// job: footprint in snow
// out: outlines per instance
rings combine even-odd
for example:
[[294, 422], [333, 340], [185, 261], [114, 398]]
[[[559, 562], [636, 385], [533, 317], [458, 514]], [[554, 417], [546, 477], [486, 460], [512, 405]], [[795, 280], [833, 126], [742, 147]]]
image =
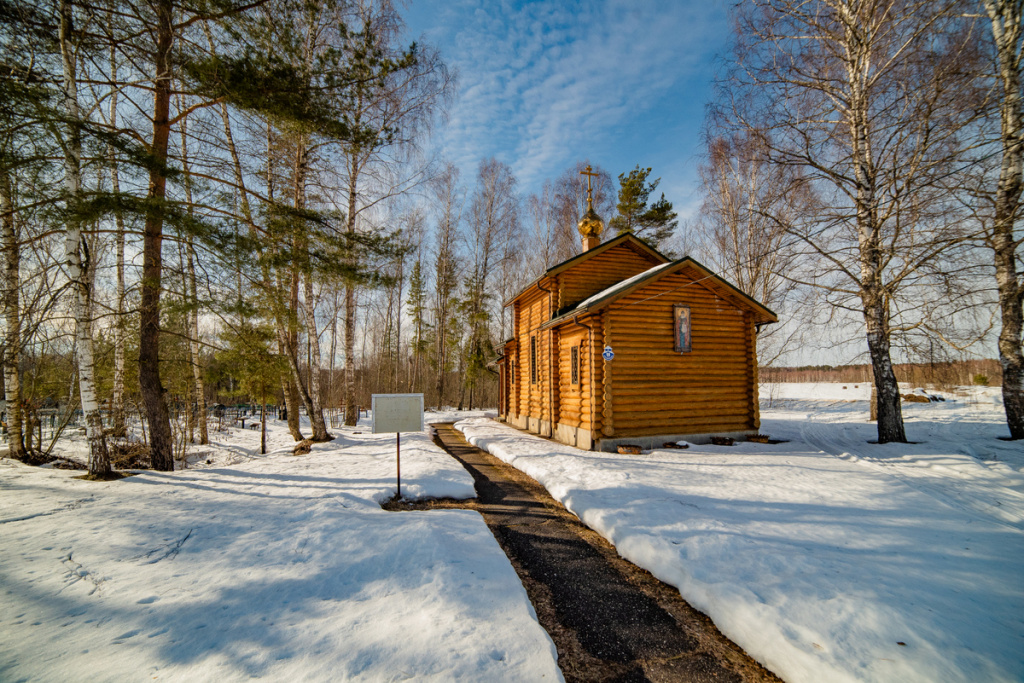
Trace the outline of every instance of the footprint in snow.
[[112, 642], [114, 644], [120, 644], [124, 641], [137, 635], [142, 631], [138, 629], [133, 629], [115, 638]]

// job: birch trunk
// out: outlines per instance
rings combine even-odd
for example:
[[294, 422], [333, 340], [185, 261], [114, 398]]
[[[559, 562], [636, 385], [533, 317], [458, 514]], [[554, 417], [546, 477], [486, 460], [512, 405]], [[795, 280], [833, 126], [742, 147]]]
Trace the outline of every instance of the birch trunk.
[[[198, 300], [195, 270], [194, 246], [191, 238], [186, 238], [183, 247], [185, 258], [181, 260], [184, 267], [183, 282], [184, 294], [189, 307], [189, 315], [187, 329], [187, 335], [190, 353], [195, 395], [195, 409], [189, 408], [189, 441], [194, 442], [194, 427], [197, 422], [200, 429], [200, 444], [205, 445], [209, 443], [206, 419], [206, 409], [205, 392], [202, 374], [198, 326]], [[180, 127], [181, 145], [181, 158], [183, 171], [187, 175], [189, 171], [186, 122], [183, 120]], [[193, 200], [190, 182], [186, 182], [184, 187], [187, 210], [191, 217], [193, 211]]]
[[[95, 369], [91, 323], [91, 291], [89, 269], [93, 266], [87, 245], [82, 238], [80, 221], [73, 216], [68, 221], [65, 252], [67, 272], [74, 294], [76, 330], [77, 361], [81, 402], [90, 450], [89, 461], [89, 475], [102, 477], [110, 474], [111, 469], [95, 385]], [[81, 160], [82, 148], [77, 87], [77, 58], [71, 43], [73, 32], [73, 10], [68, 0], [62, 0], [59, 36], [63, 70], [63, 99], [69, 122], [65, 151], [66, 188], [69, 202], [78, 202], [81, 196]]]
[[[125, 286], [125, 237], [123, 214], [119, 211], [115, 213], [116, 291], [114, 337], [114, 368], [111, 407], [112, 435], [123, 437], [126, 433], [126, 415], [124, 385], [125, 369], [125, 335], [124, 324], [125, 312], [124, 308]], [[108, 154], [110, 158], [111, 190], [115, 195], [120, 194], [119, 171], [114, 148], [108, 145]], [[110, 126], [116, 129], [118, 92], [115, 86], [111, 92], [110, 115]], [[117, 62], [115, 49], [111, 47], [111, 81], [117, 83]]]
[[345, 332], [344, 353], [345, 357], [344, 380], [345, 425], [354, 426], [358, 420], [358, 413], [355, 402], [355, 364], [354, 360], [355, 328], [355, 299], [354, 286], [346, 282], [344, 301], [344, 326]]
[[20, 310], [20, 246], [15, 222], [13, 188], [8, 174], [1, 174], [0, 181], [0, 236], [4, 257], [4, 277], [3, 302], [6, 327], [3, 354], [3, 379], [5, 386], [8, 439], [10, 457], [25, 461], [28, 454], [24, 441], [22, 396], [19, 373], [22, 343], [22, 328]]
[[[284, 287], [280, 277], [275, 278], [271, 276], [270, 268], [264, 264], [262, 275], [264, 290], [271, 299], [271, 304], [278, 334], [278, 353], [286, 356], [289, 352], [288, 340], [292, 328], [284, 297]], [[287, 413], [287, 422], [290, 434], [297, 441], [303, 440], [298, 411], [298, 395], [294, 385], [289, 379], [290, 371], [283, 371], [280, 380]], [[267, 195], [271, 204], [275, 203], [275, 189], [273, 169], [272, 125], [268, 122], [266, 127]], [[242, 178], [241, 168], [230, 133], [228, 137], [235, 165], [236, 179]], [[229, 120], [226, 107], [221, 108], [226, 130], [230, 131]], [[250, 222], [251, 229], [255, 231], [255, 225], [247, 212], [247, 217]], [[248, 211], [247, 197], [243, 209]]]
[[[266, 455], [266, 394], [265, 390], [261, 392], [261, 403], [260, 407], [261, 421], [261, 439], [260, 444], [261, 454]], [[261, 385], [262, 387], [266, 385]]]
[[[355, 292], [354, 285], [350, 282], [346, 282], [345, 286], [344, 309], [345, 345], [344, 349], [345, 359], [344, 385], [345, 421], [346, 426], [355, 426], [358, 421], [358, 412], [356, 408], [355, 369], [354, 354], [355, 334]], [[348, 211], [346, 232], [350, 239], [348, 247], [352, 249], [352, 242], [351, 238], [355, 232], [357, 201], [358, 161], [355, 153], [351, 153], [351, 174], [349, 179], [348, 198]]]
[[[290, 434], [295, 441], [302, 441], [304, 437], [301, 431], [298, 413], [298, 399], [292, 383], [288, 379], [285, 373], [281, 374], [281, 387], [287, 414], [287, 422]], [[279, 341], [278, 348], [280, 354], [286, 354], [285, 334], [279, 330]]]
[[339, 309], [338, 298], [336, 289], [332, 289], [333, 302], [331, 320], [330, 351], [328, 386], [328, 401], [331, 408], [336, 408], [335, 385], [335, 364], [337, 340], [337, 317]]
[[883, 303], [877, 302], [866, 303], [864, 313], [866, 323], [868, 350], [871, 358], [877, 410], [877, 430], [879, 443], [906, 442], [906, 438], [902, 416], [901, 399], [890, 353], [890, 337], [887, 325], [888, 316]]
[[[279, 352], [289, 360], [289, 370], [283, 373], [281, 379], [287, 412], [287, 420], [290, 433], [296, 441], [303, 439], [299, 417], [299, 397], [295, 382], [293, 377], [289, 377], [292, 373], [293, 351], [296, 345], [292, 338], [293, 326], [291, 322], [291, 316], [287, 315], [287, 311], [282, 310], [282, 306], [275, 304], [274, 309], [278, 332], [278, 344]], [[280, 299], [280, 293], [283, 289], [279, 280], [279, 286], [274, 290]], [[267, 283], [268, 291], [271, 286]]]
[[[304, 383], [301, 380], [301, 374], [296, 355], [297, 351], [296, 347], [291, 346], [287, 354], [292, 376], [292, 385], [297, 390], [299, 398], [306, 409], [308, 415], [314, 416], [313, 403]], [[321, 414], [319, 420], [311, 419], [312, 441], [330, 441], [333, 437], [327, 432], [325, 423]]]
[[401, 366], [403, 354], [402, 341], [402, 312], [403, 304], [402, 300], [404, 284], [404, 256], [399, 261], [398, 271], [396, 315], [394, 353], [395, 357], [394, 370], [393, 391], [398, 392], [401, 380]]
[[[315, 441], [327, 441], [334, 438], [328, 433], [323, 413], [319, 371], [321, 362], [318, 336], [315, 315], [315, 303], [311, 273], [307, 272], [304, 278], [304, 295], [303, 310], [305, 315], [310, 356], [308, 364], [309, 380], [309, 389], [301, 385], [301, 378], [298, 372], [297, 360], [293, 362], [295, 379], [300, 389], [300, 394], [306, 406], [313, 433], [311, 438]], [[300, 214], [305, 208], [305, 184], [308, 166], [308, 149], [305, 135], [298, 138], [294, 172], [294, 206]], [[299, 241], [301, 249], [308, 252], [308, 241], [304, 238]], [[295, 313], [298, 314], [297, 290], [293, 300]], [[293, 347], [291, 356], [298, 352]]]
[[311, 413], [311, 422], [314, 432], [314, 440], [318, 440], [317, 435], [327, 440], [333, 439], [327, 431], [324, 415], [320, 372], [321, 362], [321, 355], [315, 317], [315, 300], [311, 278], [308, 274], [305, 279], [304, 296], [304, 308], [306, 320], [310, 354], [309, 373], [310, 396], [312, 409]]
[[[200, 444], [207, 445], [209, 440], [206, 418], [205, 390], [202, 375], [198, 323], [198, 299], [193, 241], [190, 237], [185, 239], [184, 249], [185, 255], [184, 263], [185, 271], [183, 278], [184, 291], [189, 307], [188, 337], [195, 394], [195, 410], [190, 409], [191, 418], [189, 427], [191, 443], [193, 440], [193, 423], [198, 422], [200, 434]], [[189, 171], [186, 122], [183, 120], [180, 127], [181, 143], [181, 158], [183, 171], [187, 175]], [[189, 216], [193, 214], [193, 200], [190, 182], [185, 182], [185, 195]]]
[[191, 333], [189, 341], [192, 359], [193, 374], [196, 393], [197, 413], [200, 435], [200, 444], [205, 445], [209, 443], [208, 427], [206, 418], [207, 408], [205, 397], [205, 387], [202, 374], [198, 326], [198, 301], [193, 249], [193, 246], [190, 239], [185, 247], [187, 258], [187, 274], [191, 306], [190, 323]]
[[855, 207], [860, 263], [860, 295], [866, 328], [867, 342], [877, 394], [877, 431], [879, 443], [906, 442], [899, 392], [890, 353], [889, 307], [883, 283], [881, 240], [882, 225], [879, 216], [877, 189], [877, 169], [874, 162], [871, 133], [869, 80], [871, 57], [869, 46], [855, 37], [852, 21], [847, 29], [846, 42], [850, 50], [848, 78], [850, 101], [847, 118], [851, 144], [851, 156], [856, 183]]
[[1002, 368], [1002, 393], [1007, 422], [1012, 439], [1024, 439], [1024, 355], [1022, 351], [1022, 328], [1024, 324], [1024, 286], [1017, 271], [1017, 243], [1014, 239], [1014, 226], [1019, 214], [1024, 180], [1024, 107], [1022, 103], [1022, 16], [1024, 3], [1019, 0], [985, 0], [985, 7], [991, 21], [998, 59], [999, 73], [1002, 158], [999, 178], [995, 196], [992, 243], [1001, 319], [1001, 328], [998, 341], [999, 355]]
[[[305, 408], [310, 419], [312, 432], [311, 439], [315, 441], [330, 441], [321, 414], [318, 421], [306, 384], [302, 379], [298, 359], [298, 317], [300, 309], [298, 297], [299, 285], [299, 273], [297, 268], [293, 268], [290, 277], [290, 303], [287, 321], [288, 331], [285, 337], [287, 359], [290, 367], [293, 398], [297, 397]], [[293, 239], [293, 250], [297, 252], [295, 241]], [[298, 416], [296, 411], [296, 421]]]

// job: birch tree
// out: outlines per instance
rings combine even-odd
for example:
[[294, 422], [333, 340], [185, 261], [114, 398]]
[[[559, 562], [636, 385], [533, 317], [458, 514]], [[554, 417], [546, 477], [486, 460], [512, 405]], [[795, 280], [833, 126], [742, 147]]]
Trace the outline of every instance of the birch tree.
[[[910, 284], [922, 281], [922, 275], [953, 242], [963, 238], [940, 219], [944, 197], [935, 190], [936, 179], [954, 169], [961, 147], [958, 137], [970, 115], [961, 104], [974, 96], [971, 69], [965, 67], [977, 39], [964, 29], [956, 1], [890, 0], [755, 0], [740, 10], [731, 112], [751, 135], [759, 136], [770, 163], [801, 168], [821, 199], [816, 219], [787, 228], [809, 259], [805, 283], [829, 289], [835, 305], [858, 311], [863, 319], [877, 394], [879, 443], [906, 440], [891, 350], [894, 307]], [[925, 296], [924, 286], [912, 296]]]
[[63, 139], [64, 163], [67, 205], [66, 254], [66, 269], [74, 298], [75, 328], [79, 389], [90, 452], [88, 469], [90, 476], [101, 478], [109, 476], [111, 469], [96, 390], [92, 322], [92, 271], [96, 265], [83, 238], [79, 215], [84, 189], [82, 185], [82, 137], [83, 117], [78, 100], [78, 51], [75, 36], [75, 12], [69, 0], [60, 0], [59, 44], [63, 78], [62, 88], [63, 106], [67, 124]]
[[[361, 27], [344, 46], [357, 76], [354, 86], [348, 91], [346, 106], [354, 126], [365, 134], [354, 137], [344, 144], [347, 223], [345, 233], [355, 252], [360, 217], [383, 200], [393, 197], [426, 180], [426, 165], [414, 163], [417, 141], [429, 128], [435, 114], [452, 95], [454, 79], [437, 52], [428, 46], [413, 45], [404, 50], [396, 46], [402, 22], [391, 0], [369, 0], [356, 4], [354, 23]], [[354, 425], [358, 417], [351, 408], [355, 406], [355, 301], [357, 280], [351, 278], [345, 283], [344, 306], [344, 333], [346, 425]], [[352, 262], [353, 270], [360, 264]]]
[[[134, 131], [132, 136], [144, 149], [146, 176], [145, 201], [138, 204], [143, 218], [142, 261], [139, 310], [139, 376], [140, 390], [149, 428], [150, 454], [154, 470], [173, 470], [173, 447], [169, 413], [160, 374], [160, 327], [164, 226], [169, 221], [184, 220], [173, 194], [168, 195], [168, 181], [177, 175], [169, 144], [172, 130], [193, 113], [224, 102], [252, 111], [279, 110], [283, 103], [308, 112], [317, 108], [309, 105], [311, 93], [296, 83], [296, 74], [271, 56], [253, 53], [249, 24], [242, 21], [248, 12], [264, 4], [267, 0], [250, 0], [195, 6], [173, 0], [156, 0], [148, 5], [130, 6], [120, 14], [124, 26], [118, 26], [117, 44], [121, 53], [144, 73], [144, 84], [137, 84], [149, 98], [150, 107], [143, 109], [140, 97], [134, 104], [150, 129], [147, 135]], [[232, 39], [232, 49], [204, 55], [197, 40], [181, 40], [187, 34], [191, 37], [205, 21], [221, 24], [234, 22], [224, 33]], [[171, 113], [171, 103], [176, 82], [195, 98], [186, 109]], [[333, 125], [329, 117], [323, 125]]]
[[[6, 163], [0, 173], [0, 249], [3, 253], [4, 278], [3, 283], [4, 339], [0, 355], [5, 393], [9, 450], [11, 457], [24, 461], [27, 457], [22, 428], [23, 413], [20, 375], [23, 335], [20, 294], [21, 290], [21, 241], [16, 222], [14, 185], [12, 181], [10, 166]], [[4, 158], [11, 158], [10, 142], [8, 138], [4, 143]]]
[[[36, 156], [22, 131], [27, 128], [26, 122], [32, 120], [32, 102], [46, 97], [46, 92], [27, 83], [29, 74], [9, 64], [0, 83], [0, 108], [2, 127], [0, 131], [0, 251], [3, 257], [2, 303], [4, 328], [0, 350], [0, 362], [6, 407], [5, 413], [10, 457], [24, 461], [28, 458], [23, 429], [23, 405], [20, 370], [27, 326], [23, 320], [21, 262], [24, 237], [19, 216], [22, 202], [19, 197], [17, 174], [25, 175], [30, 162], [28, 158]], [[14, 49], [23, 48], [15, 37], [4, 31], [4, 44]]]
[[[552, 207], [554, 214], [555, 232], [553, 257], [555, 264], [581, 253], [582, 247], [578, 225], [586, 211], [587, 203], [587, 179], [581, 174], [591, 163], [586, 160], [577, 163], [563, 172], [554, 182]], [[616, 195], [613, 182], [609, 173], [599, 166], [593, 165], [592, 172], [597, 174], [592, 180], [594, 210], [602, 217], [608, 217], [614, 209]], [[606, 232], [602, 239], [606, 239], [610, 236]]]
[[[746, 133], [718, 134], [708, 134], [705, 160], [699, 168], [704, 194], [700, 215], [694, 226], [701, 239], [702, 256], [714, 270], [744, 292], [774, 310], [779, 311], [783, 304], [793, 304], [791, 297], [796, 285], [785, 276], [796, 254], [787, 231], [811, 214], [813, 207], [808, 184], [803, 181], [798, 167], [774, 165], [767, 162], [753, 137]], [[789, 348], [802, 326], [772, 325], [758, 331], [757, 349], [760, 366], [768, 366]], [[788, 306], [787, 313], [792, 316], [794, 307]]]
[[528, 195], [525, 204], [525, 214], [528, 219], [530, 249], [525, 251], [527, 281], [539, 276], [550, 266], [555, 264], [555, 253], [556, 225], [553, 207], [553, 191], [550, 181], [545, 181], [540, 193]]
[[[111, 402], [111, 433], [122, 438], [126, 433], [125, 380], [125, 296], [126, 292], [125, 269], [125, 225], [124, 214], [117, 210], [114, 214], [115, 228], [115, 259], [116, 277], [114, 335], [114, 369]], [[111, 129], [117, 130], [118, 125], [118, 106], [120, 85], [118, 79], [118, 55], [115, 47], [111, 45], [109, 55], [111, 88], [109, 95], [109, 113], [107, 123]], [[111, 191], [115, 197], [121, 193], [119, 166], [116, 149], [112, 144], [108, 144], [107, 150], [111, 185]]]
[[990, 23], [992, 39], [995, 48], [996, 94], [1000, 125], [1001, 162], [996, 185], [987, 197], [992, 207], [991, 230], [988, 240], [993, 253], [1001, 324], [998, 342], [999, 358], [1003, 373], [1002, 392], [1007, 421], [1012, 439], [1024, 439], [1024, 355], [1022, 351], [1022, 332], [1024, 328], [1024, 270], [1021, 266], [1021, 245], [1024, 240], [1019, 233], [1024, 185], [1024, 75], [1021, 70], [1024, 65], [1024, 0], [984, 0], [983, 4]]
[[[467, 361], [465, 379], [469, 389], [469, 405], [473, 407], [477, 382], [494, 352], [494, 343], [491, 333], [491, 304], [496, 303], [502, 310], [504, 301], [495, 301], [500, 294], [509, 292], [501, 283], [492, 291], [495, 271], [501, 272], [518, 251], [520, 233], [520, 201], [517, 191], [517, 181], [509, 166], [493, 158], [482, 160], [478, 169], [477, 184], [470, 202], [468, 241], [472, 268], [466, 283], [466, 307], [469, 330]], [[505, 332], [502, 324], [500, 331]]]
[[[196, 274], [196, 254], [194, 240], [189, 235], [182, 235], [179, 250], [184, 252], [184, 256], [181, 260], [183, 269], [183, 295], [188, 313], [185, 328], [187, 334], [195, 396], [194, 422], [198, 422], [201, 446], [209, 444], [208, 428], [206, 418], [206, 402], [200, 349], [199, 310], [200, 306]], [[190, 171], [187, 128], [186, 121], [182, 120], [180, 127], [181, 142], [180, 157], [183, 171], [187, 178]], [[119, 301], [123, 293], [123, 230], [119, 229], [118, 266], [119, 312], [123, 304]], [[184, 182], [185, 199], [188, 212], [192, 213], [194, 205], [191, 181]], [[121, 341], [122, 347], [119, 352], [123, 355], [123, 340], [116, 334], [115, 342]], [[184, 103], [179, 99], [178, 111], [185, 110]], [[115, 366], [115, 387], [118, 372]]]

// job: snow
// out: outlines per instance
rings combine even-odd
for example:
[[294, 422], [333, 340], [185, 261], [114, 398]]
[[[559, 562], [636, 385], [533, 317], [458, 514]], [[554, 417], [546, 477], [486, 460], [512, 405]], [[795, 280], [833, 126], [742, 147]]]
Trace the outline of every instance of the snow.
[[762, 386], [762, 398], [774, 392], [772, 409], [762, 409], [761, 432], [790, 442], [778, 444], [739, 443], [732, 447], [690, 444], [688, 450], [656, 450], [641, 456], [580, 451], [479, 417], [456, 424], [472, 442], [533, 477], [630, 560], [673, 586], [752, 656], [790, 683], [829, 681], [1024, 681], [1024, 447], [997, 438], [1007, 432], [996, 389], [974, 388], [944, 395], [946, 402], [903, 405], [910, 444], [872, 445], [876, 427], [867, 421], [869, 384]]
[[[225, 681], [264, 677], [274, 680], [561, 680], [553, 644], [540, 625], [515, 572], [478, 514], [470, 511], [386, 512], [378, 504], [395, 493], [394, 434], [372, 435], [366, 425], [335, 431], [339, 438], [303, 456], [290, 455], [292, 443], [282, 422], [267, 424], [272, 453], [258, 456], [259, 431], [210, 432], [215, 444], [195, 449], [191, 469], [169, 473], [146, 472], [112, 483], [87, 482], [73, 477], [81, 472], [29, 467], [0, 458], [0, 680], [160, 680]], [[433, 444], [427, 432], [402, 435], [402, 483], [406, 498], [474, 496], [471, 475]]]
[[[372, 435], [367, 417], [354, 428], [332, 429], [338, 439], [297, 457], [283, 422], [268, 423], [268, 456], [259, 455], [259, 430], [211, 430], [212, 445], [189, 447], [189, 469], [171, 473], [143, 472], [119, 482], [95, 483], [72, 478], [79, 472], [29, 467], [0, 458], [0, 680], [238, 680], [255, 676], [286, 680], [560, 680], [554, 647], [539, 625], [515, 573], [478, 515], [468, 511], [384, 512], [378, 504], [394, 494], [394, 435]], [[492, 412], [427, 412], [427, 423], [457, 419], [470, 440], [534, 477], [630, 560], [672, 585], [746, 651], [788, 681], [1021, 681], [1024, 670], [1024, 446], [997, 438], [1007, 433], [997, 387], [938, 392], [945, 402], [903, 404], [910, 444], [870, 445], [876, 427], [866, 421], [870, 384], [762, 385], [762, 431], [787, 444], [693, 445], [635, 456], [581, 451], [495, 423]], [[473, 496], [472, 478], [423, 433], [402, 436], [403, 493], [409, 498]], [[85, 441], [72, 431], [54, 452], [81, 459]]]

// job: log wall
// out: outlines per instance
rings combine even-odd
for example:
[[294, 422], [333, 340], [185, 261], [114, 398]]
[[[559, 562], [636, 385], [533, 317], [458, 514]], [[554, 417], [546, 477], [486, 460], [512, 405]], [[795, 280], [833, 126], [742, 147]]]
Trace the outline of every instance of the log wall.
[[591, 257], [582, 263], [558, 275], [559, 295], [559, 308], [574, 305], [607, 288], [616, 283], [645, 271], [662, 262], [652, 256], [639, 253], [624, 243], [611, 248], [604, 252]]
[[[605, 436], [616, 437], [737, 431], [758, 429], [759, 423], [756, 389], [756, 358], [752, 317], [695, 281], [696, 273], [684, 271], [664, 277], [616, 302], [606, 310], [615, 358], [606, 366], [615, 373], [609, 396], [614, 417], [612, 435], [606, 427]], [[674, 352], [673, 309], [674, 304], [688, 305], [691, 312], [692, 351], [687, 354]]]
[[[559, 341], [559, 369], [558, 374], [560, 390], [560, 398], [558, 408], [558, 424], [574, 428], [591, 429], [590, 402], [591, 393], [589, 389], [590, 372], [588, 366], [588, 351], [587, 346], [588, 331], [584, 328], [573, 325], [563, 327]], [[571, 350], [574, 346], [579, 349], [579, 380], [575, 385], [572, 381], [571, 364]]]
[[[518, 344], [515, 388], [512, 408], [519, 417], [531, 419], [537, 422], [550, 422], [551, 375], [549, 363], [552, 356], [551, 330], [541, 331], [538, 327], [551, 318], [551, 295], [547, 292], [539, 291], [516, 302], [515, 337]], [[531, 336], [536, 338], [537, 367], [536, 382], [531, 376]], [[537, 429], [532, 422], [522, 425], [532, 429]]]

